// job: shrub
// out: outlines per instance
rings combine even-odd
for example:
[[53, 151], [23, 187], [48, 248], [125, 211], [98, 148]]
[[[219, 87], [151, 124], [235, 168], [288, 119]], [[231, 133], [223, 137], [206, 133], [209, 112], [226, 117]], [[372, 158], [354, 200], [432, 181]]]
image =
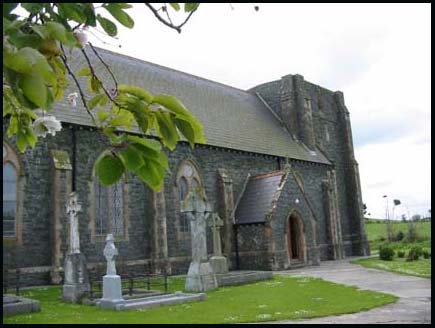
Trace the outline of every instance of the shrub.
[[399, 231], [395, 237], [395, 241], [402, 241], [405, 235], [404, 234], [402, 231]]
[[398, 252], [397, 250], [397, 254], [398, 258], [404, 258], [405, 256], [405, 251], [403, 251], [399, 250]]
[[379, 256], [380, 260], [388, 261], [392, 261], [394, 255], [394, 251], [390, 246], [386, 245], [381, 245], [379, 249]]
[[422, 254], [424, 258], [425, 259], [429, 259], [431, 255], [427, 250], [423, 250]]
[[407, 261], [414, 261], [418, 260], [419, 256], [421, 255], [422, 251], [421, 247], [412, 247], [409, 252], [408, 254]]

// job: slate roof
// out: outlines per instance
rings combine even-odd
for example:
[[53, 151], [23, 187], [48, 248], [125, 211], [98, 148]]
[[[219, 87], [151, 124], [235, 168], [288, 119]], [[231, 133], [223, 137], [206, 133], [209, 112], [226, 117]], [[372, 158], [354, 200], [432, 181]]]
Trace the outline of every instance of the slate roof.
[[277, 200], [278, 200], [282, 186], [285, 173], [284, 171], [277, 171], [250, 177], [243, 194], [237, 206], [235, 213], [235, 224], [242, 224], [265, 223], [267, 215], [271, 213]]
[[[319, 150], [314, 157], [301, 143], [295, 141], [270, 111], [255, 94], [165, 67], [102, 49], [97, 49], [100, 55], [111, 68], [119, 83], [135, 85], [146, 88], [154, 94], [163, 93], [174, 95], [182, 101], [185, 105], [203, 124], [208, 145], [232, 149], [322, 163], [331, 164]], [[61, 121], [83, 125], [92, 126], [92, 122], [83, 107], [80, 98], [77, 99], [77, 107], [69, 107], [65, 96], [64, 101], [56, 105], [54, 113]], [[87, 47], [87, 52], [93, 64], [96, 68], [97, 76], [113, 87], [112, 79], [92, 51]], [[74, 50], [70, 66], [76, 72], [85, 65], [85, 60], [79, 50]], [[87, 91], [87, 78], [79, 78], [82, 89]], [[69, 88], [65, 94], [78, 91], [71, 79]], [[87, 95], [88, 100], [92, 97]]]

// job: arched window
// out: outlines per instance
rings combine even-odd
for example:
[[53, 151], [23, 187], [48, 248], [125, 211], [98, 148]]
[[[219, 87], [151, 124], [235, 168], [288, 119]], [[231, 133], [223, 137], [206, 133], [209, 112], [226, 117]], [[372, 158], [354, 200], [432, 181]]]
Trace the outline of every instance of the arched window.
[[[177, 175], [176, 185], [178, 189], [178, 195], [179, 197], [177, 201], [180, 202], [186, 199], [186, 197], [189, 192], [201, 187], [201, 180], [197, 170], [194, 164], [189, 161], [184, 161], [180, 166]], [[187, 215], [180, 214], [179, 229], [180, 233], [190, 233], [190, 223], [186, 216]]]
[[107, 234], [111, 233], [115, 237], [123, 239], [128, 237], [127, 229], [128, 221], [127, 200], [128, 186], [125, 182], [125, 178], [121, 178], [117, 183], [106, 187], [101, 184], [97, 176], [94, 176], [91, 184], [92, 206], [91, 212], [92, 232], [93, 241], [96, 237], [100, 242], [104, 240]]
[[3, 237], [17, 239], [19, 239], [18, 219], [19, 197], [19, 189], [20, 168], [18, 158], [12, 148], [5, 143], [3, 143], [3, 219]]

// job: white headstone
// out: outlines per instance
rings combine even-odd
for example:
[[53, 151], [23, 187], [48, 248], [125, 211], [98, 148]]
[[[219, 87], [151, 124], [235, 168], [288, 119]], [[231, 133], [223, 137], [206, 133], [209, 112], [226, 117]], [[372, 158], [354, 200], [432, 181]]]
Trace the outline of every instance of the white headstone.
[[107, 268], [106, 275], [116, 275], [116, 269], [114, 257], [118, 255], [118, 251], [115, 246], [114, 243], [114, 238], [112, 234], [108, 234], [106, 238], [106, 245], [103, 252], [107, 262]]

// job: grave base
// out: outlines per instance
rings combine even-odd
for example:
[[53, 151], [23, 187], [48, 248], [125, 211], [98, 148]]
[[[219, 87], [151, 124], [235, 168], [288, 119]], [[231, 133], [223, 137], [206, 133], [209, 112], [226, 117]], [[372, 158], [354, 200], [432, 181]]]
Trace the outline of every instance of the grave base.
[[186, 278], [185, 287], [186, 290], [191, 291], [201, 292], [217, 288], [217, 282], [216, 277], [211, 266], [209, 262], [191, 262], [189, 268], [188, 273]]

